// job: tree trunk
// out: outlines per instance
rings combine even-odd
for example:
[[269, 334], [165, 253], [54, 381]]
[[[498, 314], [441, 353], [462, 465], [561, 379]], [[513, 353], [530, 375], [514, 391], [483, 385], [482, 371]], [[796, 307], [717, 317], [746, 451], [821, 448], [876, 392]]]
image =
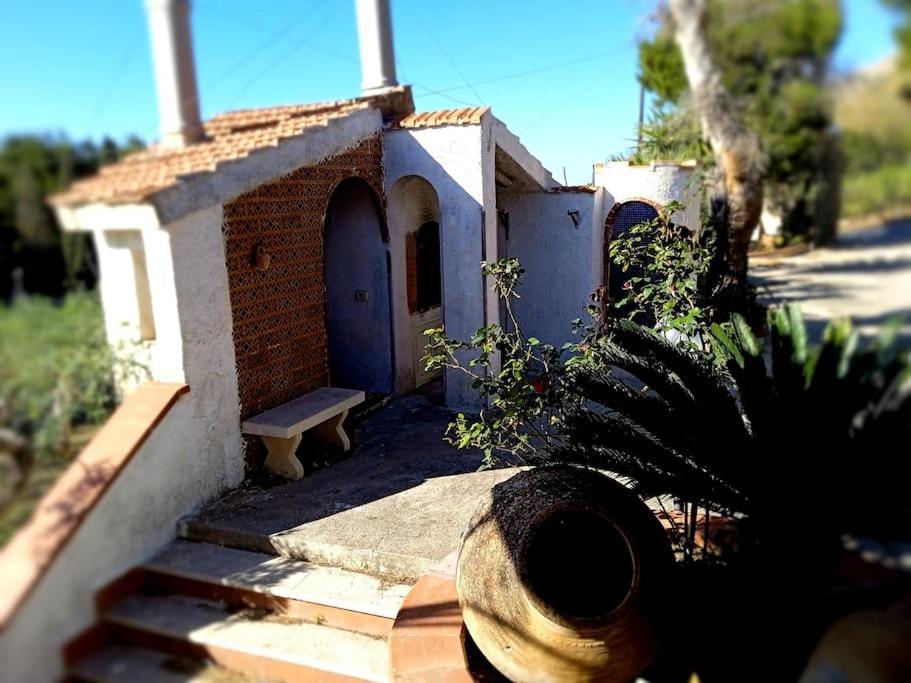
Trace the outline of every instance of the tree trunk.
[[722, 81], [721, 72], [710, 51], [706, 29], [708, 0], [669, 0], [669, 7], [674, 22], [676, 41], [681, 51], [695, 109], [700, 118], [703, 135], [712, 148], [716, 162], [716, 178], [710, 189], [711, 220], [726, 243], [726, 285], [737, 286], [746, 282], [747, 268], [747, 252], [752, 233], [759, 221], [762, 205], [763, 181], [758, 137], [743, 124]]

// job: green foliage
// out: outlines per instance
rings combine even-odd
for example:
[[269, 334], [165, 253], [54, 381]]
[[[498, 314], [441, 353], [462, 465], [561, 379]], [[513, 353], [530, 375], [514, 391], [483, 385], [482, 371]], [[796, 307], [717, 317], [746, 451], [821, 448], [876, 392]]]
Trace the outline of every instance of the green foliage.
[[695, 160], [707, 165], [712, 163], [712, 154], [709, 145], [702, 139], [698, 121], [685, 109], [664, 106], [653, 108], [641, 130], [641, 144], [627, 155], [621, 155], [623, 160], [627, 159], [633, 163], [643, 165], [656, 161], [679, 160]]
[[911, 165], [904, 164], [884, 166], [867, 173], [852, 174], [845, 178], [843, 206], [843, 214], [848, 217], [862, 217], [877, 213], [905, 210], [911, 206]]
[[712, 261], [712, 250], [698, 238], [697, 233], [671, 222], [668, 217], [684, 207], [676, 202], [668, 205], [663, 214], [654, 220], [635, 226], [611, 241], [609, 252], [611, 263], [611, 278], [624, 275], [623, 298], [610, 302], [613, 314], [635, 320], [652, 322], [661, 333], [674, 333], [683, 344], [703, 349], [706, 329], [712, 319], [704, 295]]
[[[447, 431], [447, 439], [459, 448], [477, 448], [483, 452], [486, 467], [493, 466], [502, 459], [520, 461], [560, 436], [567, 411], [573, 409], [580, 400], [571, 390], [573, 374], [581, 367], [594, 362], [593, 349], [583, 340], [592, 334], [590, 329], [580, 343], [569, 343], [558, 349], [535, 338], [525, 336], [513, 312], [512, 302], [520, 297], [518, 287], [524, 270], [516, 258], [506, 258], [493, 263], [482, 263], [482, 274], [493, 278], [495, 289], [503, 304], [508, 321], [506, 330], [496, 324], [481, 328], [467, 341], [448, 338], [441, 327], [424, 332], [430, 339], [423, 359], [428, 370], [448, 368], [467, 375], [471, 385], [486, 406], [477, 416], [458, 415]], [[577, 332], [582, 330], [582, 320], [572, 323]]]
[[73, 180], [95, 173], [100, 167], [142, 147], [142, 142], [133, 136], [122, 146], [107, 138], [97, 145], [89, 141], [75, 144], [62, 137], [24, 135], [5, 137], [0, 148], [0, 300], [9, 297], [12, 270], [17, 267], [25, 269], [25, 284], [27, 291], [59, 296], [67, 289], [74, 289], [79, 282], [89, 285], [94, 284], [95, 270], [88, 235], [63, 235], [46, 201], [47, 196], [68, 186]]
[[[895, 139], [894, 135], [889, 139], [885, 139], [873, 132], [852, 130], [846, 130], [843, 134], [843, 142], [848, 164], [846, 170], [846, 174], [848, 178], [871, 172], [887, 166], [901, 166], [905, 164], [911, 150], [911, 125], [902, 139]], [[908, 113], [911, 117], [911, 108]]]
[[[825, 217], [816, 215], [819, 201], [838, 202], [838, 194], [822, 169], [828, 158], [826, 148], [833, 143], [830, 133], [832, 113], [825, 86], [827, 63], [842, 31], [842, 19], [838, 0], [776, 0], [760, 3], [749, 0], [712, 0], [707, 25], [709, 43], [722, 70], [723, 81], [752, 129], [759, 135], [766, 160], [767, 192], [784, 217], [784, 229], [791, 235], [809, 235], [816, 221], [826, 221]], [[698, 158], [708, 157], [696, 118], [687, 107], [687, 79], [669, 20], [666, 16], [653, 39], [640, 43], [640, 81], [657, 97], [658, 107], [643, 132], [644, 143], [631, 157], [639, 162], [659, 158]]]
[[728, 290], [724, 298], [719, 296], [722, 286], [715, 233], [706, 226], [697, 232], [673, 223], [670, 217], [686, 208], [681, 203], [671, 202], [656, 219], [634, 226], [623, 234], [612, 239], [609, 249], [611, 264], [611, 278], [622, 278], [624, 297], [609, 302], [609, 314], [615, 318], [625, 318], [652, 327], [660, 334], [672, 339], [681, 346], [721, 360], [716, 340], [709, 332], [712, 327], [729, 327], [733, 312], [745, 315], [754, 323], [765, 313], [757, 302], [753, 286], [748, 284], [738, 291]]
[[506, 328], [492, 325], [478, 329], [469, 340], [457, 340], [447, 337], [443, 327], [426, 331], [429, 341], [424, 361], [428, 370], [447, 368], [466, 375], [485, 407], [477, 417], [459, 414], [448, 430], [448, 440], [459, 448], [477, 448], [483, 452], [488, 467], [502, 459], [519, 462], [534, 458], [544, 448], [553, 449], [563, 442], [568, 416], [577, 412], [586, 395], [578, 386], [578, 373], [605, 366], [604, 345], [598, 330], [618, 315], [637, 317], [644, 313], [654, 316], [658, 337], [670, 336], [689, 353], [724, 363], [727, 357], [710, 330], [734, 330], [730, 317], [717, 309], [711, 300], [711, 246], [684, 228], [668, 222], [668, 215], [682, 207], [673, 203], [662, 218], [631, 229], [626, 236], [613, 242], [611, 253], [620, 267], [633, 268], [643, 275], [631, 278], [627, 297], [618, 303], [601, 300], [601, 306], [588, 306], [589, 324], [578, 318], [570, 324], [579, 341], [565, 343], [560, 349], [525, 336], [513, 310], [513, 300], [520, 298], [520, 284], [524, 269], [515, 257], [482, 264], [483, 275], [491, 277], [506, 314]]
[[96, 295], [83, 292], [68, 295], [60, 304], [38, 297], [22, 297], [9, 306], [0, 306], [0, 424], [8, 424], [32, 436], [39, 456], [65, 452], [69, 446], [71, 427], [75, 425], [101, 423], [115, 406], [114, 372], [144, 374], [139, 364], [117, 360], [107, 342], [101, 307]]
[[[588, 366], [575, 376], [576, 391], [587, 399], [565, 418], [565, 434], [538, 461], [572, 462], [607, 470], [628, 478], [643, 498], [669, 496], [744, 519], [740, 548], [751, 556], [761, 551], [767, 558], [801, 556], [800, 572], [819, 580], [846, 535], [875, 538], [888, 543], [907, 538], [910, 508], [904, 486], [907, 463], [901, 447], [911, 436], [911, 354], [899, 345], [899, 322], [885, 326], [877, 339], [865, 345], [848, 320], [834, 321], [826, 328], [821, 345], [811, 345], [798, 308], [787, 306], [769, 313], [772, 365], [767, 368], [763, 345], [743, 319], [735, 316], [730, 326], [712, 328], [725, 363], [720, 367], [702, 354], [673, 343], [652, 331], [625, 320], [602, 328], [599, 356], [606, 363], [601, 367]], [[800, 531], [793, 520], [813, 520], [812, 539]]]
[[651, 41], [641, 41], [638, 46], [640, 70], [638, 78], [641, 84], [658, 98], [659, 105], [679, 103], [687, 87], [685, 69], [682, 56], [674, 41], [673, 33], [665, 28]]

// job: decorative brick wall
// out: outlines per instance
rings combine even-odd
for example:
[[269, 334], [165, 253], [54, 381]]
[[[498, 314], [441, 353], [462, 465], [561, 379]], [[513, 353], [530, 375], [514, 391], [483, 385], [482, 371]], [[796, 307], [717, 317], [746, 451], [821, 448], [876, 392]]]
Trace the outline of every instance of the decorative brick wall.
[[[347, 177], [359, 177], [369, 183], [383, 202], [382, 142], [379, 136], [372, 136], [351, 149], [244, 194], [223, 207], [226, 254], [242, 420], [328, 383], [328, 358], [325, 314], [324, 225], [329, 200], [336, 186]], [[256, 462], [263, 453], [258, 440], [247, 439], [247, 462]]]

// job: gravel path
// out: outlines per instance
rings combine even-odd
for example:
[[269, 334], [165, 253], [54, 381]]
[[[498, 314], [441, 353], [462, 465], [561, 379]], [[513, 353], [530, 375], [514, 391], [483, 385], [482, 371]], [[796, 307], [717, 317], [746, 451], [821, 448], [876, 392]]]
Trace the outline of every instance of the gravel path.
[[803, 255], [777, 259], [757, 259], [751, 265], [751, 278], [759, 287], [760, 298], [767, 304], [799, 302], [813, 339], [818, 339], [828, 319], [849, 316], [866, 336], [875, 334], [878, 325], [890, 318], [897, 316], [904, 318], [903, 337], [911, 343], [911, 221], [842, 236], [837, 246], [818, 249]]

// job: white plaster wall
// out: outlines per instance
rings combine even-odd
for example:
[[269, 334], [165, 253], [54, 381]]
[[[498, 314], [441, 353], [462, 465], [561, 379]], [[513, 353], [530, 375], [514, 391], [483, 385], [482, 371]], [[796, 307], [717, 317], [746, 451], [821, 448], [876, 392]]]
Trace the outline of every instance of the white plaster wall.
[[[498, 234], [496, 166], [497, 133], [500, 128], [492, 117], [485, 117], [482, 121], [482, 131], [481, 150], [484, 230], [483, 239], [483, 261], [490, 263], [496, 262], [500, 257], [498, 246]], [[486, 325], [501, 324], [501, 303], [495, 289], [495, 280], [491, 275], [484, 279], [485, 290], [484, 297]], [[490, 363], [494, 374], [500, 371], [500, 361], [499, 352], [491, 355]], [[538, 161], [528, 155], [528, 161]]]
[[225, 488], [239, 484], [243, 479], [244, 466], [243, 445], [240, 429], [240, 408], [230, 300], [223, 231], [223, 211], [221, 205], [190, 214], [166, 228], [172, 248], [176, 313], [182, 333], [182, 361], [185, 379], [191, 390], [195, 444], [186, 455], [210, 463]]
[[597, 186], [593, 198], [592, 227], [591, 231], [592, 243], [592, 261], [590, 290], [593, 292], [603, 284], [604, 260], [604, 228], [609, 207], [610, 201], [603, 187]]
[[686, 210], [674, 216], [673, 220], [692, 229], [700, 229], [701, 199], [698, 166], [656, 162], [646, 166], [631, 166], [624, 162], [595, 164], [595, 185], [603, 186], [605, 193], [605, 202], [607, 212], [614, 204], [637, 198], [646, 198], [663, 205], [675, 200], [686, 204]]
[[526, 173], [531, 180], [538, 185], [540, 189], [549, 189], [557, 185], [551, 174], [535, 156], [531, 154], [521, 141], [519, 137], [511, 132], [501, 120], [493, 118], [491, 125], [496, 144]]
[[[513, 302], [514, 311], [524, 333], [559, 347], [572, 339], [571, 320], [585, 317], [584, 308], [588, 304], [595, 280], [593, 250], [597, 241], [593, 239], [599, 211], [595, 194], [584, 192], [556, 192], [510, 193], [501, 191], [497, 208], [509, 212], [509, 240], [501, 240], [501, 256], [517, 257], [526, 270], [519, 291], [521, 298]], [[579, 211], [579, 226], [575, 227], [567, 211]]]
[[[129, 248], [113, 237], [113, 233], [97, 231], [93, 234], [99, 263], [100, 276], [99, 288], [105, 313], [105, 324], [108, 339], [112, 346], [116, 347], [122, 344], [134, 344], [139, 342], [139, 318], [134, 281], [132, 256]], [[141, 244], [141, 234], [134, 229], [128, 241]]]
[[142, 231], [151, 293], [152, 306], [155, 324], [156, 336], [152, 358], [152, 379], [165, 382], [182, 382], [186, 380], [183, 358], [183, 347], [182, 334], [177, 305], [177, 294], [174, 273], [175, 258], [181, 255], [174, 252], [170, 234], [165, 230], [158, 228]]
[[[485, 257], [485, 237], [492, 222], [495, 231], [495, 206], [492, 194], [493, 173], [489, 145], [489, 131], [485, 134], [481, 125], [409, 130], [392, 130], [384, 136], [385, 183], [387, 191], [403, 176], [415, 175], [425, 179], [432, 185], [439, 199], [443, 281], [443, 312], [446, 331], [452, 337], [467, 338], [487, 322], [485, 288], [479, 265]], [[393, 268], [393, 310], [395, 318], [396, 359], [406, 354], [402, 347], [407, 319], [407, 296], [404, 279], [404, 239], [390, 229], [390, 246]], [[450, 372], [446, 374], [446, 402], [452, 408], [478, 408], [477, 397], [460, 373]], [[489, 165], [490, 179], [485, 186], [485, 170]], [[485, 201], [490, 207], [485, 213]]]
[[[95, 231], [94, 235], [100, 270], [100, 289], [108, 340], [115, 352], [124, 362], [118, 374], [118, 382], [122, 393], [128, 393], [140, 382], [148, 379], [183, 382], [180, 331], [176, 313], [176, 298], [173, 281], [171, 253], [168, 235], [157, 228], [135, 229], [125, 224], [122, 229]], [[142, 340], [140, 330], [139, 298], [136, 284], [134, 254], [144, 260], [151, 294], [152, 315], [155, 331], [154, 339]]]
[[[143, 232], [148, 255], [154, 255], [156, 277], [152, 283], [159, 335], [184, 334], [168, 352], [191, 389], [168, 413], [88, 516], [0, 638], [0, 655], [4, 683], [25, 683], [58, 680], [63, 672], [59, 649], [70, 639], [95, 621], [93, 598], [97, 590], [133, 566], [149, 557], [175, 536], [178, 520], [242, 481], [244, 468], [231, 318], [220, 206], [189, 215], [161, 230]], [[118, 266], [110, 260], [101, 263], [109, 280]]]
[[4, 683], [29, 683], [59, 680], [63, 673], [61, 649], [64, 644], [96, 620], [93, 599], [96, 591], [136, 564], [145, 560], [174, 537], [178, 520], [234, 482], [233, 472], [200, 456], [200, 436], [194, 415], [198, 398], [190, 393], [177, 402], [90, 513], [0, 637], [0, 663]]

